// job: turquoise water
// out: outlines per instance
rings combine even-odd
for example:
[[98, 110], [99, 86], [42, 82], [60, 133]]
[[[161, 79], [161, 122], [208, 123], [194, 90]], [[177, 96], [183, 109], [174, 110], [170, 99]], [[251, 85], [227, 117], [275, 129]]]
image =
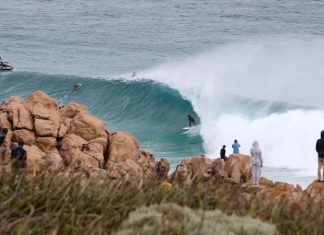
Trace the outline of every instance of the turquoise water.
[[[38, 0], [24, 1], [14, 0], [0, 3], [0, 56], [15, 65], [14, 73], [0, 73], [0, 99], [4, 100], [13, 95], [27, 96], [34, 90], [41, 89], [65, 103], [72, 101], [85, 103], [94, 114], [107, 121], [110, 130], [125, 130], [134, 133], [141, 143], [142, 147], [154, 153], [158, 158], [167, 157], [174, 167], [182, 156], [204, 154], [217, 158], [220, 147], [224, 144], [230, 146], [234, 139], [239, 139], [244, 153], [249, 153], [250, 144], [256, 139], [260, 142], [266, 164], [265, 174], [271, 178], [305, 184], [316, 175], [316, 156], [314, 146], [324, 122], [322, 86], [324, 86], [324, 69], [322, 65], [324, 56], [324, 3], [320, 1], [289, 0], [249, 1], [236, 0], [202, 1], [150, 1], [146, 0], [134, 1], [74, 0], [44, 1]], [[188, 125], [186, 116], [190, 112], [201, 124], [195, 131], [187, 131], [182, 128]], [[76, 81], [83, 84], [80, 92], [65, 98]], [[130, 78], [134, 70], [138, 75], [134, 78]], [[296, 174], [282, 174], [292, 171]]]
[[[129, 82], [122, 80], [109, 80], [89, 79], [75, 76], [53, 75], [48, 75], [36, 73], [22, 72], [14, 72], [10, 73], [5, 73], [0, 75], [0, 86], [4, 88], [0, 96], [0, 100], [5, 100], [14, 94], [27, 98], [31, 92], [39, 89], [56, 98], [60, 101], [62, 105], [71, 102], [81, 102], [87, 105], [90, 111], [107, 122], [109, 131], [123, 130], [131, 132], [140, 140], [142, 148], [152, 151], [158, 158], [165, 157], [174, 165], [178, 162], [180, 157], [196, 154], [203, 154], [202, 140], [198, 132], [194, 135], [186, 132], [183, 128], [187, 126], [186, 113], [192, 113], [199, 123], [199, 118], [195, 116], [192, 106], [190, 102], [182, 98], [178, 91], [152, 81]], [[82, 82], [82, 88], [79, 92], [69, 96], [71, 89], [76, 82]]]

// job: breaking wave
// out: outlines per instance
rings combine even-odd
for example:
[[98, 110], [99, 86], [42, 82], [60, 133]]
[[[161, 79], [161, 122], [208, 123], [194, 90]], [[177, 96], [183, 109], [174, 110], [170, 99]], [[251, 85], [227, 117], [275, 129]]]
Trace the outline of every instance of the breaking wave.
[[236, 43], [218, 47], [213, 50], [191, 58], [185, 59], [180, 62], [176, 61], [164, 64], [141, 73], [139, 77], [148, 78], [164, 83], [177, 90], [192, 103], [194, 109], [201, 119], [200, 133], [203, 139], [205, 152], [211, 156], [218, 156], [220, 148], [224, 143], [228, 146], [227, 150], [231, 151], [230, 146], [234, 139], [238, 139], [242, 146], [242, 153], [249, 153], [249, 149], [252, 142], [257, 139], [260, 143], [264, 154], [265, 165], [271, 167], [284, 167], [294, 169], [302, 169], [306, 175], [315, 175], [317, 159], [314, 147], [324, 125], [323, 99], [324, 75], [324, 68], [322, 64], [324, 56], [324, 40], [317, 39], [308, 41], [288, 40], [251, 41], [242, 43]]

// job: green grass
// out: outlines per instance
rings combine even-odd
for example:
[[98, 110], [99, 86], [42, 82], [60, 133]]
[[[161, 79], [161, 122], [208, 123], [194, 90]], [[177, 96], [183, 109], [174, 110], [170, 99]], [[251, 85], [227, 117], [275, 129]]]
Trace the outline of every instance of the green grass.
[[[0, 234], [109, 234], [119, 228], [121, 224], [127, 217], [129, 213], [139, 207], [171, 202], [183, 206], [187, 206], [191, 208], [207, 210], [220, 209], [228, 214], [247, 215], [260, 218], [264, 221], [275, 224], [282, 234], [324, 234], [324, 205], [315, 205], [311, 203], [304, 209], [296, 205], [289, 205], [284, 199], [279, 203], [271, 205], [265, 205], [262, 201], [254, 200], [247, 202], [241, 200], [242, 187], [225, 182], [207, 186], [199, 183], [195, 187], [182, 189], [174, 187], [169, 191], [164, 191], [158, 183], [144, 189], [140, 192], [130, 186], [125, 191], [112, 188], [108, 181], [102, 183], [96, 178], [85, 179], [78, 174], [68, 179], [61, 176], [44, 174], [36, 177], [31, 180], [26, 180], [22, 177], [0, 177]], [[223, 189], [229, 193], [219, 196], [219, 189]]]

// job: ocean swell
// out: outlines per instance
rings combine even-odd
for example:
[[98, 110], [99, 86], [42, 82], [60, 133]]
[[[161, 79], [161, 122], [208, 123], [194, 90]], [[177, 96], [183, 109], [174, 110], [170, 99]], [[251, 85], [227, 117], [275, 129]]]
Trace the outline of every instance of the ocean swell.
[[[202, 140], [199, 133], [193, 134], [182, 129], [188, 125], [187, 120], [187, 114], [192, 114], [199, 123], [199, 118], [195, 113], [190, 102], [182, 97], [179, 92], [163, 84], [149, 80], [129, 81], [114, 78], [104, 79], [96, 79], [89, 77], [84, 77], [65, 75], [51, 75], [29, 72], [0, 73], [0, 84], [2, 91], [0, 95], [0, 100], [6, 100], [13, 95], [17, 95], [26, 98], [35, 90], [41, 90], [58, 99], [62, 105], [71, 102], [78, 102], [86, 104], [91, 112], [97, 116], [108, 122], [108, 127], [110, 131], [119, 130], [123, 130], [131, 132], [139, 139], [142, 148], [154, 153], [157, 158], [163, 157], [167, 157], [173, 166], [177, 163], [179, 158], [185, 156], [189, 156], [203, 153]], [[69, 96], [73, 85], [76, 81], [82, 84], [80, 91]]]
[[[264, 154], [265, 165], [269, 167], [285, 167], [293, 169], [302, 169], [306, 175], [314, 175], [316, 167], [316, 154], [314, 148], [315, 143], [323, 126], [324, 115], [321, 90], [324, 85], [324, 69], [322, 62], [324, 51], [317, 48], [324, 48], [324, 40], [316, 40], [306, 41], [291, 40], [236, 43], [218, 47], [206, 53], [182, 60], [173, 61], [145, 71], [138, 71], [135, 78], [130, 77], [131, 72], [124, 76], [101, 79], [64, 75], [50, 75], [28, 72], [1, 73], [0, 80], [2, 91], [0, 97], [3, 101], [14, 94], [26, 97], [33, 91], [40, 89], [59, 99], [62, 104], [73, 101], [87, 104], [91, 112], [105, 120], [109, 120], [109, 130], [121, 129], [134, 133], [146, 149], [153, 152], [159, 157], [168, 157], [174, 167], [180, 157], [205, 153], [211, 157], [218, 157], [220, 147], [225, 143], [230, 153], [233, 139], [239, 139], [243, 153], [248, 153], [252, 141], [259, 140]], [[182, 130], [187, 124], [186, 115], [189, 113], [193, 114], [201, 124], [197, 130]], [[83, 84], [80, 92], [67, 96], [76, 81]]]
[[266, 166], [275, 167], [285, 167], [295, 169], [303, 169], [306, 175], [315, 175], [317, 160], [315, 149], [315, 143], [323, 126], [324, 116], [323, 107], [324, 109], [322, 88], [324, 87], [324, 69], [322, 62], [324, 51], [318, 48], [324, 48], [324, 40], [316, 39], [307, 41], [291, 39], [287, 40], [273, 40], [253, 41], [223, 45], [203, 54], [177, 62], [167, 63], [143, 72], [139, 74], [141, 78], [149, 78], [164, 83], [177, 90], [192, 103], [194, 109], [201, 119], [200, 133], [204, 141], [205, 153], [216, 158], [223, 143], [228, 146], [228, 152], [232, 151], [230, 146], [234, 139], [239, 139], [243, 153], [248, 153], [252, 141], [259, 140], [264, 154]]

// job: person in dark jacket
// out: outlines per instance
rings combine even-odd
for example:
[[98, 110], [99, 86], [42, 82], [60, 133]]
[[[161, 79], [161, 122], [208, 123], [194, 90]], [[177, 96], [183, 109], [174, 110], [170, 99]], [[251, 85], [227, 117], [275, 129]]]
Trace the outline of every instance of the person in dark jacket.
[[226, 145], [223, 145], [222, 149], [220, 150], [220, 154], [221, 160], [222, 158], [225, 162], [227, 160], [226, 153]]
[[[320, 181], [324, 182], [324, 130], [322, 131], [321, 132], [321, 138], [317, 140], [316, 146], [316, 150], [318, 154], [318, 179], [319, 183]], [[321, 172], [322, 170], [322, 174]]]
[[13, 148], [11, 155], [12, 167], [12, 171], [15, 173], [25, 169], [27, 164], [27, 153], [25, 149], [23, 148], [24, 144], [24, 143], [20, 141], [17, 147]]
[[195, 125], [196, 125], [195, 120], [191, 115], [188, 115], [189, 127], [193, 126], [192, 125], [192, 124]]
[[2, 137], [3, 135], [5, 138], [8, 132], [8, 129], [6, 128], [2, 128], [0, 131], [0, 136]]

